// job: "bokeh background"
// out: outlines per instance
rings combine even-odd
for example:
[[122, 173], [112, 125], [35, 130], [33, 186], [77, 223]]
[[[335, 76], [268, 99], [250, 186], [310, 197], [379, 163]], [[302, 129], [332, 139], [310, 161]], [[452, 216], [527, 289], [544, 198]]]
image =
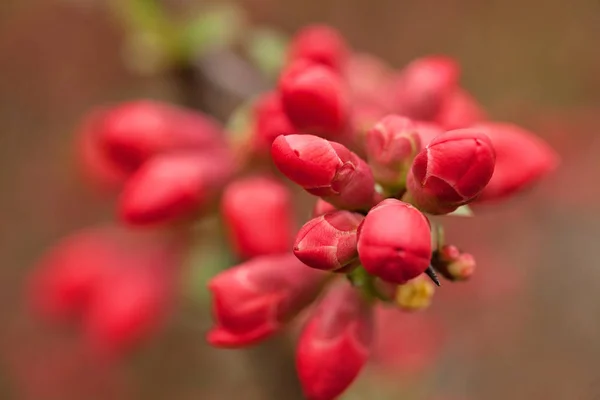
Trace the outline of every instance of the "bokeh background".
[[[476, 208], [477, 218], [452, 220], [448, 236], [478, 257], [479, 272], [471, 283], [443, 287], [427, 317], [386, 315], [381, 319], [388, 336], [384, 350], [345, 398], [352, 399], [504, 400], [539, 399], [591, 400], [600, 399], [600, 264], [597, 257], [600, 234], [600, 142], [597, 135], [600, 128], [600, 2], [593, 0], [418, 0], [245, 0], [228, 4], [229, 18], [245, 18], [243, 30], [262, 25], [289, 35], [304, 24], [323, 21], [338, 28], [355, 48], [378, 55], [396, 68], [419, 56], [442, 52], [456, 57], [463, 65], [463, 83], [485, 106], [494, 119], [517, 122], [546, 138], [562, 156], [561, 168], [536, 189], [497, 208]], [[181, 104], [193, 103], [223, 120], [247, 97], [270, 84], [223, 50], [198, 51], [193, 63], [202, 73], [191, 85], [182, 83], [181, 74], [166, 73], [152, 43], [134, 35], [118, 4], [97, 0], [4, 0], [0, 1], [0, 375], [0, 398], [8, 400], [76, 400], [301, 399], [293, 367], [292, 342], [282, 337], [248, 351], [211, 350], [203, 340], [211, 321], [201, 283], [195, 285], [161, 335], [125, 362], [108, 367], [86, 356], [69, 334], [40, 324], [29, 316], [23, 298], [23, 281], [41, 254], [51, 244], [72, 230], [112, 219], [112, 202], [86, 186], [75, 165], [73, 137], [82, 115], [92, 106], [145, 96]], [[218, 2], [194, 0], [164, 0], [170, 15], [181, 19]]]

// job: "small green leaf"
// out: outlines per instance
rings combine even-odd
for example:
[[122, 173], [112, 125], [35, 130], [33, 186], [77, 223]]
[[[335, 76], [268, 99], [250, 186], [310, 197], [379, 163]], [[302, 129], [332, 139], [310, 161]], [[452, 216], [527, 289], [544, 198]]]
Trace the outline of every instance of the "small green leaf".
[[472, 210], [468, 205], [464, 205], [455, 210], [454, 212], [447, 214], [448, 216], [467, 217], [473, 217], [474, 215], [473, 211]]
[[227, 5], [215, 6], [201, 12], [197, 15], [186, 22], [183, 26], [181, 32], [181, 43], [183, 55], [186, 59], [196, 57], [211, 49], [227, 47], [239, 36], [244, 24], [243, 13], [239, 8], [231, 4]]
[[253, 122], [252, 110], [257, 98], [253, 98], [243, 103], [236, 109], [233, 112], [226, 123], [226, 131], [232, 142], [242, 142], [249, 133], [249, 130]]
[[284, 64], [288, 46], [289, 40], [287, 36], [274, 30], [264, 28], [260, 28], [255, 30], [250, 34], [246, 43], [247, 52], [251, 60], [268, 78], [276, 78]]

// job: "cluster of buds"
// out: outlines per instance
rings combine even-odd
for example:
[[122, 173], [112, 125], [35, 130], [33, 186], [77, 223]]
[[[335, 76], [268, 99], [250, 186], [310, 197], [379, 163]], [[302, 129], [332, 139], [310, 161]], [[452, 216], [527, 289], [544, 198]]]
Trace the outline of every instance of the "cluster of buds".
[[[239, 263], [214, 277], [208, 285], [212, 294], [215, 325], [206, 337], [213, 346], [230, 348], [253, 345], [279, 332], [303, 310], [310, 310], [298, 342], [296, 361], [298, 374], [306, 397], [311, 400], [330, 400], [338, 397], [354, 381], [369, 358], [374, 334], [374, 309], [382, 305], [416, 312], [430, 304], [440, 275], [450, 281], [467, 280], [476, 267], [473, 257], [444, 242], [439, 223], [430, 217], [449, 214], [469, 204], [503, 199], [527, 188], [554, 169], [558, 158], [549, 146], [529, 132], [514, 125], [487, 121], [484, 110], [460, 84], [460, 67], [454, 59], [441, 56], [422, 57], [398, 72], [373, 57], [352, 51], [338, 32], [326, 26], [309, 26], [293, 38], [277, 87], [258, 98], [252, 106], [246, 141], [229, 143], [221, 126], [202, 114], [154, 102], [135, 102], [95, 112], [86, 123], [81, 147], [90, 170], [121, 190], [118, 217], [129, 226], [168, 226], [178, 231], [215, 209], [219, 210]], [[296, 235], [291, 188], [275, 177], [277, 171], [316, 198], [312, 217]], [[271, 158], [273, 170], [269, 175], [248, 175], [249, 160]]]
[[182, 243], [179, 237], [170, 233], [158, 233], [134, 234], [125, 229], [112, 226], [101, 226], [80, 231], [64, 239], [45, 255], [31, 278], [30, 287], [30, 301], [34, 310], [46, 320], [64, 323], [71, 321], [80, 323], [83, 331], [91, 346], [105, 356], [116, 356], [133, 347], [157, 332], [168, 316], [174, 304], [174, 289], [180, 271], [172, 266], [180, 264], [182, 252]]
[[[63, 321], [68, 317], [81, 317], [92, 346], [103, 353], [123, 354], [154, 334], [163, 325], [176, 297], [185, 256], [194, 238], [196, 221], [220, 209], [230, 237], [232, 249], [240, 259], [290, 252], [296, 227], [293, 215], [292, 194], [286, 185], [267, 174], [239, 176], [240, 169], [223, 128], [218, 122], [199, 112], [154, 101], [138, 100], [100, 109], [90, 113], [81, 127], [78, 150], [87, 177], [98, 186], [117, 196], [116, 223], [110, 227], [85, 230], [61, 241], [42, 259], [33, 274], [30, 295], [35, 311], [50, 321]], [[255, 227], [262, 224], [270, 228], [257, 232]]]
[[[488, 122], [481, 107], [460, 85], [460, 68], [455, 60], [440, 56], [424, 57], [397, 73], [372, 57], [353, 53], [336, 32], [327, 27], [313, 26], [300, 31], [293, 41], [287, 62], [276, 89], [264, 97], [280, 104], [269, 109], [269, 119], [285, 127], [276, 138], [270, 130], [272, 160], [279, 172], [317, 198], [312, 219], [300, 228], [292, 252], [308, 269], [329, 274], [329, 279], [314, 279], [301, 297], [297, 291], [299, 284], [263, 291], [268, 281], [245, 280], [247, 289], [255, 292], [255, 297], [244, 302], [253, 305], [240, 317], [242, 306], [225, 308], [239, 295], [238, 290], [226, 290], [239, 286], [240, 277], [252, 266], [242, 263], [237, 273], [225, 272], [231, 281], [227, 287], [218, 277], [218, 288], [214, 287], [218, 333], [233, 314], [247, 325], [244, 331], [237, 325], [237, 343], [210, 341], [216, 345], [248, 345], [247, 336], [262, 326], [261, 332], [274, 333], [290, 315], [298, 313], [297, 305], [312, 297], [314, 288], [321, 288], [321, 299], [311, 312], [300, 336], [297, 353], [298, 374], [307, 398], [317, 400], [335, 399], [349, 386], [367, 361], [374, 333], [373, 309], [378, 303], [409, 311], [420, 310], [430, 304], [440, 275], [450, 281], [467, 280], [476, 267], [474, 257], [444, 243], [440, 226], [430, 217], [449, 214], [470, 203], [498, 200], [529, 187], [556, 166], [556, 156], [549, 146], [525, 130], [508, 124]], [[263, 310], [271, 298], [271, 318], [256, 309], [255, 304]], [[295, 274], [295, 266], [290, 262], [278, 265]], [[266, 268], [272, 261], [265, 259], [255, 269]], [[301, 282], [310, 282], [308, 274]]]

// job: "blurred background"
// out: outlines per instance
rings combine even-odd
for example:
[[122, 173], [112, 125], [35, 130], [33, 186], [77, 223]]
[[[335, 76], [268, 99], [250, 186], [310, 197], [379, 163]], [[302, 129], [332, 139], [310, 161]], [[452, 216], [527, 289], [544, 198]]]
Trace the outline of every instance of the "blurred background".
[[[351, 399], [505, 400], [538, 399], [600, 399], [600, 298], [600, 268], [595, 252], [600, 231], [600, 188], [596, 174], [600, 172], [600, 52], [596, 51], [600, 30], [600, 2], [593, 0], [433, 0], [411, 1], [387, 0], [242, 0], [235, 2], [188, 0], [163, 0], [161, 12], [188, 26], [185, 45], [175, 50], [146, 0], [3, 0], [0, 4], [0, 312], [0, 400], [217, 399], [301, 399], [294, 373], [292, 343], [283, 337], [247, 351], [211, 350], [203, 339], [211, 320], [202, 283], [195, 285], [161, 335], [125, 362], [107, 366], [86, 356], [73, 337], [31, 319], [23, 299], [23, 281], [45, 249], [72, 230], [112, 219], [113, 202], [88, 188], [75, 166], [74, 133], [84, 113], [95, 105], [147, 97], [198, 107], [224, 121], [245, 99], [269, 87], [268, 72], [276, 68], [278, 49], [285, 37], [307, 23], [325, 22], [339, 29], [354, 48], [375, 54], [399, 69], [413, 58], [437, 52], [455, 56], [463, 65], [463, 83], [488, 110], [493, 119], [516, 122], [536, 132], [552, 144], [562, 156], [562, 167], [534, 190], [498, 207], [477, 207], [477, 218], [451, 220], [448, 237], [477, 256], [479, 269], [471, 283], [442, 286], [431, 309], [421, 316], [382, 315], [385, 349], [375, 354], [373, 364], [344, 398]], [[266, 74], [232, 52], [239, 34], [250, 39], [248, 53]], [[172, 65], [173, 58], [189, 59], [193, 72]]]

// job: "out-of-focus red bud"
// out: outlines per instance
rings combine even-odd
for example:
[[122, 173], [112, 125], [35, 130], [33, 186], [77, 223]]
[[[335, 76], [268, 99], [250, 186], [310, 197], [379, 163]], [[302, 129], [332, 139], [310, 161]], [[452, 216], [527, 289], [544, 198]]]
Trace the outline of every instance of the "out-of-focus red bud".
[[360, 292], [345, 282], [341, 282], [335, 286], [331, 288], [315, 310], [303, 329], [298, 343], [296, 364], [300, 380], [305, 396], [310, 400], [330, 400], [336, 398], [345, 391], [356, 378], [364, 366], [370, 354], [373, 337], [373, 313], [372, 306], [365, 301]]
[[370, 106], [380, 109], [385, 115], [391, 111], [391, 107], [393, 103], [393, 90], [390, 89], [390, 83], [393, 76], [391, 68], [378, 58], [365, 53], [358, 53], [352, 55], [348, 63], [345, 75], [352, 99], [353, 107], [353, 115], [357, 104], [363, 107]]
[[367, 158], [376, 182], [388, 190], [395, 192], [405, 187], [407, 174], [414, 158], [421, 149], [421, 141], [415, 127], [410, 119], [395, 115], [391, 115], [384, 118], [366, 133], [366, 148]]
[[98, 139], [99, 133], [99, 125], [103, 118], [105, 110], [94, 110], [86, 116], [78, 132], [77, 145], [77, 155], [80, 161], [83, 172], [88, 179], [94, 184], [100, 186], [101, 189], [115, 189], [121, 186], [128, 175], [107, 156], [101, 147]]
[[75, 317], [82, 313], [100, 282], [111, 273], [116, 260], [115, 255], [115, 244], [110, 241], [110, 230], [93, 230], [89, 229], [65, 238], [52, 248], [43, 258], [33, 273], [29, 290], [29, 296], [35, 311], [45, 318], [56, 320]]
[[277, 92], [270, 92], [261, 96], [257, 101], [254, 107], [254, 127], [253, 131], [252, 144], [254, 151], [260, 154], [269, 154], [274, 139], [278, 136], [292, 134], [296, 131], [289, 120], [283, 109], [280, 94]]
[[187, 217], [206, 206], [212, 199], [217, 189], [225, 185], [233, 172], [234, 166], [233, 161], [228, 153], [216, 153], [210, 154], [185, 152], [160, 155], [153, 158], [141, 167], [130, 179], [126, 184], [120, 199], [120, 217], [129, 224], [138, 225], [145, 225], [169, 223]]
[[421, 145], [423, 149], [436, 137], [446, 131], [440, 126], [434, 123], [419, 121], [413, 121], [413, 123], [419, 136], [421, 140]]
[[221, 200], [221, 211], [229, 231], [232, 244], [238, 255], [244, 259], [262, 255], [289, 252], [292, 248], [295, 231], [295, 225], [293, 215], [292, 195], [286, 186], [274, 179], [267, 177], [251, 177], [231, 183], [226, 189]]
[[525, 129], [509, 123], [490, 123], [476, 124], [475, 129], [480, 129], [490, 138], [496, 151], [496, 166], [491, 180], [477, 199], [477, 202], [483, 202], [501, 200], [522, 190], [526, 190], [542, 178], [554, 170], [559, 163], [559, 158], [555, 151], [543, 140]]
[[339, 137], [344, 133], [348, 122], [348, 102], [342, 78], [330, 69], [320, 65], [312, 64], [302, 61], [293, 64], [282, 73], [279, 83], [279, 88], [284, 109], [288, 118], [297, 129], [307, 133], [312, 133], [331, 139]]
[[200, 113], [159, 102], [146, 100], [141, 100], [122, 104], [106, 111], [101, 123], [98, 127], [100, 144], [109, 157], [125, 171], [134, 171], [150, 158], [158, 154], [178, 150], [211, 149], [223, 147], [224, 143], [221, 126], [209, 117]]
[[422, 274], [429, 266], [432, 251], [430, 227], [427, 219], [420, 211], [408, 204], [395, 199], [386, 199], [371, 210], [358, 230], [358, 250], [361, 263], [368, 272], [386, 281], [401, 284]]
[[468, 203], [478, 196], [489, 182], [494, 170], [496, 156], [492, 143], [488, 137], [484, 134], [482, 129], [461, 129], [447, 132], [434, 138], [432, 142], [416, 157], [408, 177], [407, 187], [413, 204], [423, 211], [433, 214], [445, 214], [453, 211], [460, 206]]
[[181, 262], [181, 251], [186, 245], [186, 239], [166, 232], [134, 233], [121, 228], [111, 227], [95, 227], [78, 232], [60, 241], [42, 260], [34, 274], [30, 294], [37, 310], [47, 317], [60, 318], [78, 316], [87, 309], [103, 286], [110, 286], [115, 275], [122, 271], [138, 267], [171, 270]]
[[279, 170], [291, 180], [301, 186], [311, 194], [322, 197], [328, 202], [341, 209], [357, 210], [369, 208], [372, 204], [374, 193], [374, 178], [368, 165], [358, 156], [339, 143], [333, 142], [311, 135], [289, 135], [279, 137], [273, 142], [272, 153], [273, 161]]
[[310, 220], [304, 225], [298, 233], [294, 247], [294, 254], [304, 263], [313, 268], [324, 270], [338, 270], [350, 266], [358, 261], [358, 253], [356, 248], [357, 238], [357, 229], [364, 218], [361, 214], [344, 211], [335, 211]]
[[470, 253], [463, 253], [456, 247], [452, 245], [445, 245], [438, 251], [434, 252], [432, 259], [432, 264], [436, 271], [438, 272], [447, 279], [453, 281], [462, 281], [470, 279], [474, 273], [476, 266], [475, 258]]
[[326, 274], [321, 271], [309, 268], [298, 260], [292, 253], [280, 255], [273, 255], [258, 257], [222, 272], [210, 281], [209, 288], [213, 296], [213, 314], [216, 325], [208, 334], [207, 339], [211, 345], [218, 347], [242, 347], [254, 344], [276, 333], [288, 322], [313, 301], [320, 291]]
[[333, 28], [325, 25], [316, 24], [307, 26], [296, 33], [290, 45], [288, 59], [291, 61], [302, 59], [311, 61], [328, 67], [336, 71], [341, 71], [346, 63], [349, 51], [347, 44], [341, 34]]
[[447, 335], [444, 324], [431, 313], [407, 313], [396, 308], [380, 306], [376, 307], [375, 317], [376, 325], [375, 331], [376, 335], [373, 348], [373, 360], [378, 372], [383, 372], [397, 380], [400, 375], [404, 378], [413, 378], [435, 366], [445, 347], [445, 339]]
[[330, 212], [337, 211], [338, 209], [334, 206], [331, 204], [320, 198], [316, 201], [314, 208], [313, 207], [312, 217], [315, 218]]
[[86, 334], [96, 350], [111, 355], [116, 355], [133, 347], [150, 338], [164, 323], [174, 299], [174, 281], [164, 276], [166, 272], [138, 265], [123, 265], [127, 268], [116, 271], [111, 279], [105, 280], [94, 297], [86, 314], [84, 322]]
[[396, 95], [396, 112], [415, 120], [434, 121], [446, 101], [457, 89], [460, 73], [460, 67], [454, 59], [444, 56], [428, 56], [413, 61], [400, 73], [395, 91]]
[[436, 122], [447, 130], [451, 130], [469, 127], [476, 123], [487, 119], [487, 116], [481, 105], [466, 91], [462, 89], [458, 89], [452, 93], [444, 103], [439, 113], [436, 118]]

